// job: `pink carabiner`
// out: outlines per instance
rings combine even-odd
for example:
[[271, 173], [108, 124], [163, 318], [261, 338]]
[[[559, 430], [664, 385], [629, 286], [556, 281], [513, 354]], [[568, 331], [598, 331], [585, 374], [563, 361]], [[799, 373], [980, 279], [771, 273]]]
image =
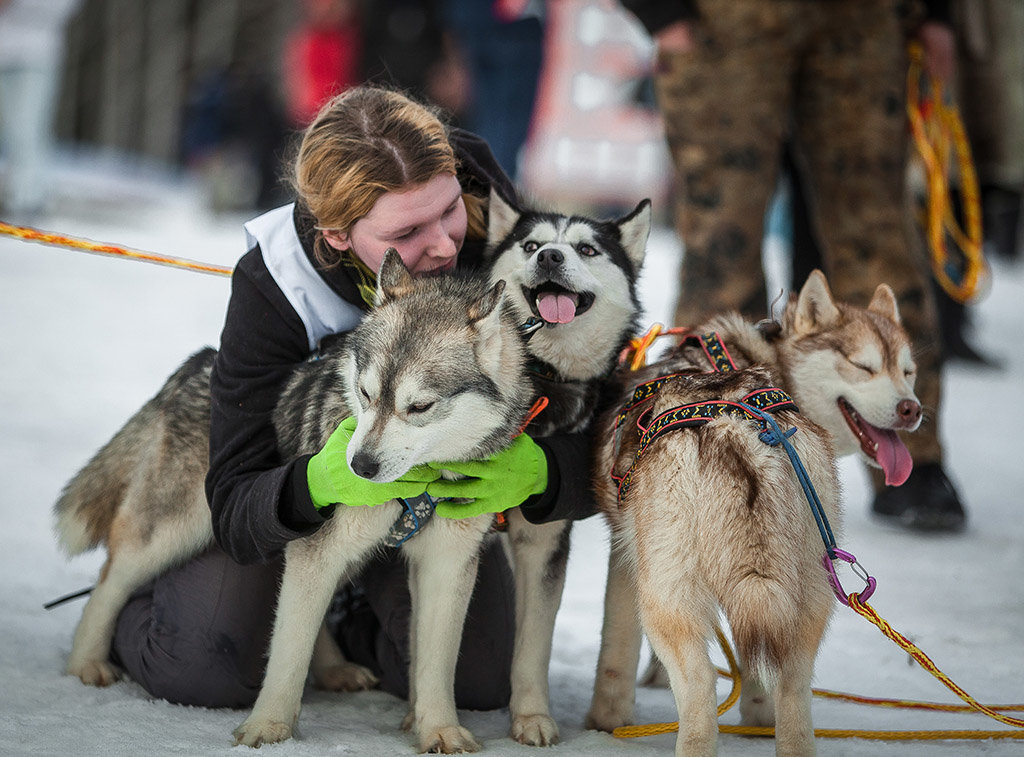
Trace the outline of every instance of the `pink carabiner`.
[[[866, 582], [866, 588], [857, 594], [858, 601], [865, 602], [874, 593], [876, 586], [876, 580], [865, 571], [854, 555], [838, 548], [832, 548], [836, 559], [840, 559], [852, 566], [860, 567], [862, 573], [861, 578]], [[849, 599], [842, 586], [836, 573], [832, 559], [827, 552], [823, 556], [823, 564], [828, 574], [829, 582], [837, 599], [844, 605], [849, 606]]]

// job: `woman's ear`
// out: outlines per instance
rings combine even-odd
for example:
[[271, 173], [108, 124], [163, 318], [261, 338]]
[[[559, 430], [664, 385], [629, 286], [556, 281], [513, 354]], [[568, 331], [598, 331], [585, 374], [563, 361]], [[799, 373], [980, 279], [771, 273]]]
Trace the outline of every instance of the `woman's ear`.
[[335, 230], [323, 230], [322, 235], [327, 244], [338, 251], [347, 251], [351, 246], [349, 239], [349, 234]]

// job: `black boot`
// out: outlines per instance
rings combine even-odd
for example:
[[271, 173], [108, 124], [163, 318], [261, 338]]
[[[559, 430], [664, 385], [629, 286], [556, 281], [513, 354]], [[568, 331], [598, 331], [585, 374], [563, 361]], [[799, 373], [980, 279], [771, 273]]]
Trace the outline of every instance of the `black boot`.
[[979, 367], [1001, 368], [999, 361], [981, 353], [968, 341], [967, 334], [969, 327], [969, 314], [965, 305], [953, 299], [933, 278], [933, 284], [939, 320], [943, 361], [954, 360], [975, 365]]
[[914, 530], [955, 532], [963, 529], [966, 522], [966, 515], [957, 491], [946, 475], [940, 463], [927, 463], [915, 466], [911, 474], [904, 484], [898, 487], [886, 487], [877, 492], [872, 508], [875, 515], [896, 521], [901, 525]]
[[1022, 204], [1022, 192], [1018, 189], [1009, 189], [990, 185], [981, 187], [981, 198], [984, 235], [988, 248], [998, 256], [1010, 261], [1019, 261], [1024, 243], [1021, 239], [1020, 221]]

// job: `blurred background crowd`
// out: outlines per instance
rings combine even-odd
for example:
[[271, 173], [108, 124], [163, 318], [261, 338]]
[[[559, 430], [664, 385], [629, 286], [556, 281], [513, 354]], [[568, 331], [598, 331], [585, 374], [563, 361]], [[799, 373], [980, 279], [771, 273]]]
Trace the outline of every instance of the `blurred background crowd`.
[[328, 96], [360, 81], [397, 85], [443, 107], [452, 122], [484, 135], [507, 172], [538, 197], [600, 205], [635, 204], [635, 198], [650, 195], [663, 202], [670, 183], [671, 169], [649, 87], [652, 43], [637, 20], [611, 0], [150, 0], [0, 0], [0, 119], [4, 124], [0, 156], [6, 211], [26, 214], [44, 208], [48, 132], [61, 147], [125, 155], [199, 174], [205, 181], [213, 207], [219, 210], [264, 210], [289, 196], [281, 178], [291, 140]]
[[[361, 81], [393, 84], [443, 106], [453, 122], [485, 136], [505, 170], [536, 198], [584, 207], [633, 206], [636, 197], [649, 196], [663, 209], [672, 191], [672, 169], [651, 84], [654, 44], [642, 25], [617, 0], [129, 0], [0, 0], [0, 164], [5, 212], [38, 211], [46, 206], [46, 166], [54, 139], [61, 147], [112, 152], [197, 173], [205, 180], [215, 210], [268, 209], [289, 196], [281, 179], [291, 139], [328, 96]], [[957, 34], [958, 92], [988, 203], [990, 235], [1003, 253], [1016, 254], [1024, 161], [1024, 12], [1020, 0], [951, 0]], [[1014, 131], [1007, 155], [1005, 134], [993, 134], [993, 109], [1001, 129]]]
[[[202, 183], [212, 210], [246, 213], [268, 209], [291, 199], [284, 173], [294, 138], [327, 97], [361, 81], [395, 85], [443, 107], [452, 123], [479, 133], [527, 196], [565, 208], [600, 212], [632, 207], [639, 197], [651, 197], [662, 222], [670, 226], [675, 176], [652, 83], [656, 44], [636, 16], [615, 0], [119, 0], [0, 0], [0, 210], [7, 221], [31, 223], [56, 202], [53, 174], [55, 146], [63, 158], [100, 154], [177, 171]], [[1024, 178], [1024, 1], [1012, 0], [941, 0], [955, 29], [957, 70], [951, 93], [960, 104], [979, 175], [987, 252], [1018, 260], [1021, 247], [1020, 207]], [[799, 192], [783, 180], [768, 225], [800, 240]], [[780, 210], [795, 193], [796, 225]], [[893, 7], [928, 3], [923, 0], [893, 0]], [[964, 344], [962, 357], [985, 361]]]

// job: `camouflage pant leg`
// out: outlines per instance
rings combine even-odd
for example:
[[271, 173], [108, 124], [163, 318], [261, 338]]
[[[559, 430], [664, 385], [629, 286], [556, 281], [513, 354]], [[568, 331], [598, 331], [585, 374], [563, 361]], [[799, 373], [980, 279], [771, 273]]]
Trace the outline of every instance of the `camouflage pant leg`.
[[695, 24], [695, 47], [685, 54], [660, 54], [656, 79], [657, 95], [677, 176], [676, 223], [685, 247], [674, 324], [681, 326], [698, 322], [705, 314], [735, 309], [752, 318], [764, 317], [767, 309], [764, 277], [761, 260], [764, 214], [775, 187], [781, 143], [789, 124], [791, 53], [794, 24], [788, 17], [792, 3], [755, 0], [702, 0], [702, 19]]
[[964, 123], [970, 140], [979, 180], [982, 185], [993, 185], [1018, 190], [1024, 187], [1024, 49], [1024, 4], [1018, 0], [958, 0], [954, 5], [955, 30], [960, 54], [958, 61], [958, 98]]
[[896, 295], [904, 323], [913, 341], [918, 368], [916, 389], [925, 411], [925, 421], [918, 432], [905, 438], [916, 462], [941, 461], [938, 418], [940, 410], [940, 344], [934, 300], [920, 234], [909, 229], [905, 207], [904, 174], [907, 147], [904, 102], [906, 62], [903, 37], [889, 0], [861, 0], [857, 2], [821, 3], [824, 14], [818, 42], [802, 67], [795, 110], [797, 146], [806, 164], [827, 277], [837, 298], [865, 306], [879, 283], [889, 283]]

